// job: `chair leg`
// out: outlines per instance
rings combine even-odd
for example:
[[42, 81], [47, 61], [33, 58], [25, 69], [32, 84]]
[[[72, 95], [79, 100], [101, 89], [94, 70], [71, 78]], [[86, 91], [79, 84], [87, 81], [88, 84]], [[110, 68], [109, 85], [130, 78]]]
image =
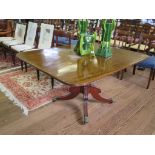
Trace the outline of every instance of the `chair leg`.
[[[117, 78], [121, 80], [123, 79], [124, 71], [126, 71], [126, 69], [123, 70], [118, 72], [117, 73]], [[121, 74], [121, 75], [120, 76], [120, 74]]]
[[24, 62], [25, 66], [25, 70], [27, 73], [27, 64], [28, 63]]
[[119, 39], [119, 43], [118, 47], [120, 47], [120, 41]]
[[120, 73], [120, 71], [116, 73], [117, 75], [117, 79], [119, 79]]
[[20, 63], [21, 61], [21, 69], [23, 72], [23, 61], [21, 59]]
[[40, 80], [40, 76], [38, 68], [36, 71], [37, 71], [37, 76], [38, 82]]
[[121, 73], [120, 81], [121, 80], [123, 79], [124, 70], [122, 70]]
[[150, 84], [153, 74], [154, 71], [151, 67], [150, 74], [147, 87], [146, 89], [148, 89], [150, 85]]
[[16, 64], [15, 60], [16, 62], [15, 57], [15, 53], [13, 51], [12, 56], [12, 61], [15, 67]]
[[123, 39], [121, 43], [121, 48], [123, 48]]
[[155, 69], [153, 69], [153, 73], [152, 80], [154, 80], [155, 74]]
[[54, 78], [51, 77], [51, 81], [52, 89], [54, 88]]
[[125, 48], [127, 43], [128, 42], [125, 42]]
[[136, 67], [136, 65], [134, 65], [133, 70], [133, 75], [135, 75]]
[[4, 56], [5, 60], [7, 57], [6, 50], [3, 51]]

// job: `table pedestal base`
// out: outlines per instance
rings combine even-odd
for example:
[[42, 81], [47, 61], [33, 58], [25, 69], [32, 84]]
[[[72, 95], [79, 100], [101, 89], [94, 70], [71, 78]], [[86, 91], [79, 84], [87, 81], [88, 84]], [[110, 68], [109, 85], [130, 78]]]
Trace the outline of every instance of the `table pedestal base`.
[[70, 87], [69, 90], [70, 93], [68, 95], [64, 96], [57, 97], [52, 101], [59, 100], [66, 100], [73, 99], [75, 97], [80, 93], [84, 94], [83, 95], [84, 102], [83, 106], [84, 114], [84, 124], [87, 123], [88, 123], [88, 103], [87, 105], [88, 101], [88, 94], [90, 93], [93, 97], [99, 101], [104, 102], [106, 102], [110, 104], [114, 102], [113, 101], [112, 99], [107, 99], [100, 96], [101, 91], [100, 89], [95, 87], [91, 85], [86, 85], [84, 86], [78, 86]]

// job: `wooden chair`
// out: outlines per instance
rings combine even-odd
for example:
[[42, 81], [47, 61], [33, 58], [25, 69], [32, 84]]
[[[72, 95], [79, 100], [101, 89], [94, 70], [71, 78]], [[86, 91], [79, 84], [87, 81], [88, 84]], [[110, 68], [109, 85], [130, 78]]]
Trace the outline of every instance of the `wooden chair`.
[[[148, 49], [149, 51], [149, 45], [148, 47], [150, 40], [150, 38], [152, 38], [149, 34], [141, 33], [139, 41], [139, 43], [134, 45], [130, 46], [130, 50], [132, 48], [138, 52], [142, 52], [148, 54], [149, 53]], [[124, 73], [126, 70], [127, 69], [123, 70], [119, 72], [118, 71], [117, 77], [120, 78], [121, 81], [123, 78]], [[140, 65], [137, 67], [145, 68], [145, 67], [141, 65], [140, 67]], [[121, 73], [121, 77], [120, 75]]]
[[26, 25], [22, 24], [16, 24], [15, 36], [14, 37], [4, 38], [1, 39], [2, 44], [6, 46], [7, 47], [15, 45], [22, 44], [24, 43], [24, 39], [26, 30]]
[[11, 37], [12, 35], [13, 29], [13, 25], [11, 20], [7, 20], [6, 25], [7, 26], [3, 26], [0, 30], [0, 42], [3, 41], [4, 37], [6, 40], [6, 37]]
[[[3, 47], [1, 42], [9, 40], [12, 40], [13, 39], [12, 34], [14, 30], [13, 29], [13, 24], [11, 20], [6, 20], [8, 21], [3, 22], [5, 21], [1, 22], [0, 23], [0, 30], [1, 28], [0, 35], [0, 47], [2, 48]], [[2, 50], [4, 53], [5, 59], [6, 57], [6, 52], [3, 48]], [[5, 23], [5, 27], [4, 25]]]
[[6, 30], [6, 26], [7, 28], [6, 24], [7, 26], [6, 22], [7, 24], [7, 20], [3, 19], [0, 19], [0, 31]]
[[127, 44], [131, 44], [133, 41], [133, 36], [130, 32], [130, 31], [123, 30], [117, 29], [114, 37], [114, 45], [113, 46], [123, 47], [127, 47]]
[[58, 46], [66, 46], [71, 47], [71, 43], [72, 33], [63, 31], [64, 30], [54, 30], [54, 41], [57, 47]]
[[141, 33], [139, 37], [139, 40], [137, 44], [130, 45], [130, 50], [132, 50], [142, 52], [147, 53], [148, 49], [149, 42], [150, 38], [150, 35], [145, 33]]
[[155, 54], [155, 35], [153, 34], [154, 35], [150, 35], [148, 46], [147, 53], [150, 54]]
[[2, 41], [7, 38], [7, 39], [11, 39], [14, 37], [11, 37], [13, 32], [13, 25], [11, 20], [6, 20], [2, 21], [4, 22], [0, 21], [0, 44], [1, 54], [3, 54], [6, 60], [6, 52], [7, 51], [3, 50], [3, 48], [1, 44]]
[[[20, 52], [24, 52], [31, 49], [35, 48], [35, 40], [37, 27], [37, 23], [30, 22], [29, 21], [28, 26], [26, 37], [25, 43], [23, 44], [11, 46], [11, 49], [14, 54], [13, 53], [14, 57], [15, 57], [15, 54]], [[21, 60], [22, 71], [23, 69], [23, 65]], [[15, 58], [14, 59], [13, 57], [14, 62], [13, 63], [15, 64]]]
[[138, 44], [140, 41], [140, 37], [141, 33], [144, 33], [144, 30], [142, 26], [140, 25], [135, 25], [135, 28], [133, 32], [134, 34], [134, 38], [132, 46], [133, 45]]
[[[38, 48], [40, 49], [44, 49], [51, 48], [52, 44], [53, 37], [54, 25], [46, 24], [42, 23], [41, 25], [41, 29], [39, 41]], [[39, 81], [40, 78], [40, 74], [38, 68], [37, 70], [37, 77]], [[54, 87], [54, 80], [51, 76], [51, 80], [52, 88]]]
[[[0, 40], [0, 44], [2, 48], [3, 46], [3, 49], [5, 57], [6, 59], [6, 53], [9, 52], [10, 52], [10, 46], [15, 45], [21, 44], [24, 43], [25, 33], [26, 29], [26, 25], [20, 24], [16, 24], [16, 28], [14, 37], [1, 37]], [[12, 56], [12, 60], [15, 66], [14, 59], [14, 53], [10, 53]]]
[[147, 23], [143, 24], [143, 32], [149, 34], [151, 33], [152, 25], [151, 25]]

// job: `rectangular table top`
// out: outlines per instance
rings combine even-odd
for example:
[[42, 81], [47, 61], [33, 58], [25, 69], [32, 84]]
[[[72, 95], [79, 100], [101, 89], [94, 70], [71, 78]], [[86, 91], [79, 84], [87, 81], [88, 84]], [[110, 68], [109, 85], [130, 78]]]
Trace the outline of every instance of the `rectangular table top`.
[[106, 76], [112, 74], [128, 67], [147, 58], [148, 57], [147, 55], [123, 49], [113, 48], [112, 49], [113, 54], [111, 58], [104, 59], [106, 58], [95, 56], [97, 57], [88, 56], [90, 55], [81, 57], [76, 55], [72, 48], [71, 49], [65, 48], [49, 48], [51, 49], [36, 50], [38, 49], [27, 52], [22, 52], [17, 54], [17, 57], [25, 62], [29, 63], [33, 66], [65, 84], [77, 86], [80, 85], [84, 85], [89, 84]]

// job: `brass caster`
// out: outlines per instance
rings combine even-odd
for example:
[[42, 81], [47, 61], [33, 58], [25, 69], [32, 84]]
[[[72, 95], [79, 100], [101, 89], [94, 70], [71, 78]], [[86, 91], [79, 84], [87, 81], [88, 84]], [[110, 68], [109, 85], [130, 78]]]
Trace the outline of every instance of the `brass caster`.
[[89, 120], [88, 116], [84, 116], [84, 124], [88, 123], [89, 121]]
[[52, 102], [54, 102], [58, 100], [60, 98], [58, 97], [53, 97]]

